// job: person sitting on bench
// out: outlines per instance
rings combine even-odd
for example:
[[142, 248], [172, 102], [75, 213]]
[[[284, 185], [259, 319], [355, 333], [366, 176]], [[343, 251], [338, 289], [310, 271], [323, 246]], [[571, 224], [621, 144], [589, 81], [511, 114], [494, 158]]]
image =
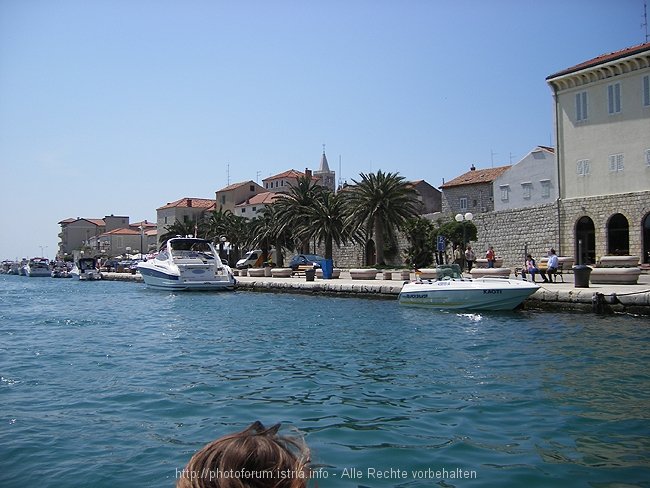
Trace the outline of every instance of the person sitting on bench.
[[528, 272], [531, 276], [531, 279], [534, 284], [535, 280], [535, 274], [539, 271], [535, 261], [531, 254], [526, 254], [526, 260], [524, 266], [521, 271], [522, 280], [526, 280], [526, 275]]
[[544, 283], [553, 282], [553, 276], [551, 275], [556, 275], [558, 270], [558, 265], [559, 261], [557, 256], [555, 250], [551, 248], [548, 252], [548, 262], [546, 272], [543, 269], [540, 273]]

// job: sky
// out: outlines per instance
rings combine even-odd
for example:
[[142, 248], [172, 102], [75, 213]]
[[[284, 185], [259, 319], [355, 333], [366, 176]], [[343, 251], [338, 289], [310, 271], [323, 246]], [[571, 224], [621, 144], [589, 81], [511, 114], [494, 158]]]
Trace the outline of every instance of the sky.
[[554, 146], [552, 96], [545, 77], [590, 59], [645, 42], [644, 0], [428, 0], [258, 1], [152, 0], [0, 0], [0, 260], [57, 254], [61, 219], [100, 218], [110, 214], [129, 216], [131, 221], [156, 220], [156, 208], [185, 197], [214, 198], [216, 191], [232, 183], [261, 180], [290, 169], [318, 169], [323, 149], [338, 181], [359, 180], [359, 173], [394, 172], [409, 180], [424, 180], [437, 187], [470, 169], [514, 164], [538, 145]]

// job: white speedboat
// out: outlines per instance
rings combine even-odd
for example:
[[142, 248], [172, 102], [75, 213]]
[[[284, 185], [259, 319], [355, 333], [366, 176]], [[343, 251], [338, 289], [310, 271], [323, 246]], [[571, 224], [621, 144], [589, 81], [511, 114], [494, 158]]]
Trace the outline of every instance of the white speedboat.
[[90, 281], [99, 280], [103, 277], [97, 268], [97, 262], [95, 258], [89, 257], [83, 257], [85, 258], [80, 258], [75, 262], [73, 267], [70, 272], [70, 276], [74, 279], [77, 279], [83, 281]]
[[51, 277], [51, 272], [49, 266], [49, 260], [46, 258], [31, 258], [26, 265], [24, 269], [25, 271], [25, 275], [29, 277]]
[[525, 281], [500, 278], [483, 278], [473, 279], [461, 277], [459, 265], [446, 265], [437, 267], [437, 280], [418, 280], [404, 284], [398, 298], [401, 305], [445, 309], [494, 310], [513, 310], [540, 287], [533, 283]]
[[146, 284], [151, 287], [169, 290], [234, 290], [235, 280], [229, 266], [223, 263], [212, 243], [204, 239], [176, 237], [168, 240], [164, 249], [153, 259], [138, 263], [137, 269], [141, 274]]

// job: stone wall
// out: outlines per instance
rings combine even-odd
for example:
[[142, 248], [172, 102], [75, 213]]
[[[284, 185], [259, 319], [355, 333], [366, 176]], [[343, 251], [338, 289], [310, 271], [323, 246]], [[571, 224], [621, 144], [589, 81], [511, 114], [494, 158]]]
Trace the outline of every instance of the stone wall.
[[[628, 219], [630, 254], [642, 258], [643, 250], [643, 220], [650, 212], [650, 191], [615, 195], [570, 199], [532, 207], [473, 213], [473, 222], [477, 228], [478, 241], [469, 242], [478, 258], [483, 258], [489, 246], [494, 246], [497, 256], [503, 258], [505, 267], [516, 268], [523, 264], [526, 249], [537, 260], [546, 256], [548, 248], [554, 247], [560, 256], [569, 256], [577, 259], [574, 229], [577, 221], [584, 216], [589, 216], [594, 221], [596, 237], [596, 256], [600, 257], [607, 254], [607, 224], [612, 215], [620, 212]], [[349, 244], [340, 248], [334, 247], [334, 265], [343, 268], [359, 267], [365, 264], [364, 246]], [[389, 264], [399, 268], [404, 265], [402, 253], [409, 243], [401, 234], [398, 239], [399, 253]], [[447, 258], [451, 263], [452, 243], [448, 242]], [[324, 248], [319, 245], [317, 251], [324, 254]], [[448, 213], [448, 221], [453, 220], [453, 213]], [[558, 204], [561, 210], [558, 214]]]

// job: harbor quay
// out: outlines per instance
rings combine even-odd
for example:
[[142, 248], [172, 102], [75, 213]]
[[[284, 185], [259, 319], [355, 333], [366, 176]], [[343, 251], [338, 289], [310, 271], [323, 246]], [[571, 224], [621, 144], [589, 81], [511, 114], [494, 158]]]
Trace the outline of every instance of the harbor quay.
[[[650, 274], [641, 274], [636, 285], [602, 284], [590, 284], [588, 288], [575, 287], [573, 274], [564, 274], [565, 282], [539, 283], [540, 287], [535, 293], [523, 302], [524, 309], [536, 309], [563, 312], [626, 313], [641, 315], [650, 315]], [[317, 278], [313, 281], [306, 281], [305, 276], [295, 276], [286, 278], [266, 277], [237, 276], [236, 290], [243, 291], [312, 294], [336, 296], [396, 300], [404, 281], [384, 278], [388, 273], [379, 270], [375, 279], [366, 280], [352, 279], [349, 270], [342, 270], [339, 278], [327, 280]], [[103, 272], [102, 275], [106, 280], [144, 282], [140, 274]], [[415, 279], [415, 275], [412, 271], [409, 279]]]

